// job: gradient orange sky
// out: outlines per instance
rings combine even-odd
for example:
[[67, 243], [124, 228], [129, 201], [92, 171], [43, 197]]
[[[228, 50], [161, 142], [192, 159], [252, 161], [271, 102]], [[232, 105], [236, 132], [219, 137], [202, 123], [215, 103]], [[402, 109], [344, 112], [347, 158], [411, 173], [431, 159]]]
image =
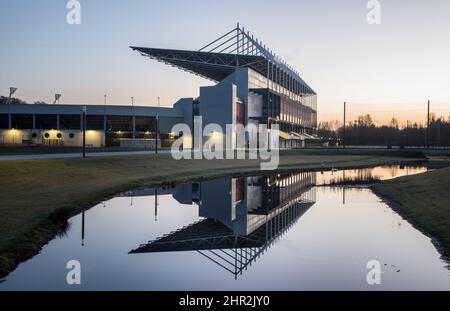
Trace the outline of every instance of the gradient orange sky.
[[130, 97], [134, 96], [136, 105], [155, 105], [159, 95], [163, 106], [170, 106], [180, 97], [196, 97], [199, 93], [198, 87], [211, 82], [145, 58], [129, 49], [129, 45], [196, 50], [232, 28], [238, 21], [296, 69], [318, 94], [319, 121], [337, 119], [342, 120], [343, 101], [349, 102], [348, 120], [354, 119], [359, 115], [370, 113], [376, 122], [386, 122], [395, 116], [401, 123], [408, 119], [424, 123], [426, 115], [426, 100], [432, 100], [432, 112], [449, 117], [450, 113], [450, 0], [401, 0], [393, 1], [381, 0], [382, 25], [369, 25], [366, 21], [367, 10], [365, 0], [330, 1], [324, 0], [239, 1], [235, 0], [220, 1], [192, 0], [181, 1], [111, 0], [82, 1], [82, 25], [67, 25], [66, 20], [66, 1], [51, 1], [3, 0], [0, 5], [0, 35], [2, 42], [0, 53], [0, 95], [8, 95], [9, 85], [18, 87], [17, 97], [31, 102], [41, 100], [52, 102], [54, 93], [62, 93], [61, 103], [103, 103], [103, 94], [108, 94], [108, 104], [130, 104]]

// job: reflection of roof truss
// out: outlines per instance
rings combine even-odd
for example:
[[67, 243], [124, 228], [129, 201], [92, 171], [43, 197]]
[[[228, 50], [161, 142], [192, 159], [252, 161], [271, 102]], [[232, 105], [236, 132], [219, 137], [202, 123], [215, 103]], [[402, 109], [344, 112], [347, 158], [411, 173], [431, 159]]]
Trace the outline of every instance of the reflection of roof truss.
[[141, 246], [137, 249], [129, 253], [145, 253], [179, 251], [196, 251], [213, 262], [235, 275], [241, 274], [254, 261], [262, 254], [277, 240], [294, 225], [299, 218], [315, 203], [313, 202], [297, 202], [291, 205], [280, 208], [280, 212], [272, 214], [272, 217], [267, 217], [267, 222], [248, 236], [236, 236], [229, 228], [217, 221], [210, 219], [206, 219], [185, 227]]
[[220, 222], [212, 219], [205, 219], [185, 227], [141, 246], [137, 249], [130, 252], [133, 253], [163, 252], [178, 251], [186, 251], [212, 249], [259, 246], [263, 244], [262, 237], [257, 235], [247, 237], [235, 236], [232, 230]]
[[232, 73], [239, 67], [249, 67], [267, 77], [281, 77], [286, 81], [296, 81], [297, 83], [290, 82], [293, 91], [299, 94], [316, 94], [300, 76], [295, 70], [288, 65], [257, 39], [238, 25], [238, 26], [217, 39], [213, 41], [197, 51], [169, 49], [150, 48], [131, 46], [132, 49], [138, 51], [143, 55], [178, 68], [198, 75], [214, 81], [221, 81]]

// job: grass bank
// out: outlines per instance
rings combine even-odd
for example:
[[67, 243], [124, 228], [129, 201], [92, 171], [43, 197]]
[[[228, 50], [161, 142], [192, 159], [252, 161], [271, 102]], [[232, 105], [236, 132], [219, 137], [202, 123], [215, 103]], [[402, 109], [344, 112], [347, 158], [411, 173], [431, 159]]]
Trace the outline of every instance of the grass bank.
[[[195, 179], [211, 178], [226, 175], [259, 172], [259, 162], [255, 160], [216, 160], [212, 161], [196, 160], [187, 160], [175, 161], [167, 154], [157, 156], [128, 156], [118, 157], [59, 159], [48, 159], [0, 162], [0, 278], [16, 267], [18, 263], [36, 254], [45, 243], [55, 236], [68, 218], [113, 195], [136, 187], [175, 183]], [[389, 151], [384, 151], [316, 150], [306, 150], [304, 151], [287, 151], [282, 153], [280, 159], [280, 170], [307, 170], [320, 169], [323, 163], [326, 167], [347, 168], [364, 167], [401, 162], [409, 160], [418, 160], [420, 154]]]
[[[55, 146], [51, 147], [47, 146], [0, 146], [0, 155], [15, 155], [38, 154], [53, 154], [76, 153], [82, 153], [82, 147], [71, 147]], [[146, 151], [147, 149], [138, 147], [134, 148], [107, 147], [102, 148], [91, 147], [87, 148], [87, 152], [110, 152], [133, 151]]]
[[433, 238], [435, 243], [443, 255], [448, 258], [450, 253], [450, 168], [446, 168], [411, 176], [407, 176], [381, 182], [372, 186], [372, 189], [379, 195], [391, 203], [392, 207], [424, 233]]

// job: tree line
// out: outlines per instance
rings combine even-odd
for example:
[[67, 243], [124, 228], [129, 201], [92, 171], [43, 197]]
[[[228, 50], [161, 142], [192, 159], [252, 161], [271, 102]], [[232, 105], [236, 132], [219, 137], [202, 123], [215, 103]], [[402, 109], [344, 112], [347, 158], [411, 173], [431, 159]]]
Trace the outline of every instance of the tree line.
[[[11, 98], [3, 96], [0, 96], [0, 105], [3, 104], [28, 104], [28, 103], [20, 99], [16, 98]], [[34, 104], [49, 104], [43, 101], [35, 101]]]
[[430, 114], [430, 120], [427, 134], [427, 125], [420, 123], [408, 121], [406, 126], [400, 127], [397, 119], [393, 118], [388, 125], [383, 125], [379, 126], [375, 125], [370, 114], [360, 116], [355, 120], [348, 123], [344, 131], [342, 124], [337, 121], [319, 122], [318, 135], [332, 144], [337, 143], [343, 144], [344, 136], [346, 145], [375, 146], [398, 146], [402, 147], [409, 146], [426, 146], [427, 142], [427, 135], [429, 146], [450, 146], [450, 117], [438, 117], [434, 114]]

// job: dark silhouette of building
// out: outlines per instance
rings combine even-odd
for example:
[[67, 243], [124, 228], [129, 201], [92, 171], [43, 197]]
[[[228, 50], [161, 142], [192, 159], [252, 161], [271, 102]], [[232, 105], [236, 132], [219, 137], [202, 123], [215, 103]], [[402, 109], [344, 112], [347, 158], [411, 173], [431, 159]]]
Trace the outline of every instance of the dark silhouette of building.
[[173, 197], [183, 204], [191, 204], [195, 202], [199, 207], [199, 214], [203, 219], [140, 246], [136, 249], [131, 251], [132, 254], [144, 253], [184, 251], [195, 251], [231, 273], [236, 277], [240, 274], [286, 232], [293, 226], [296, 222], [315, 202], [315, 173], [301, 173], [297, 174], [286, 174], [263, 177], [226, 178], [196, 183], [191, 183], [178, 186], [174, 189]]

